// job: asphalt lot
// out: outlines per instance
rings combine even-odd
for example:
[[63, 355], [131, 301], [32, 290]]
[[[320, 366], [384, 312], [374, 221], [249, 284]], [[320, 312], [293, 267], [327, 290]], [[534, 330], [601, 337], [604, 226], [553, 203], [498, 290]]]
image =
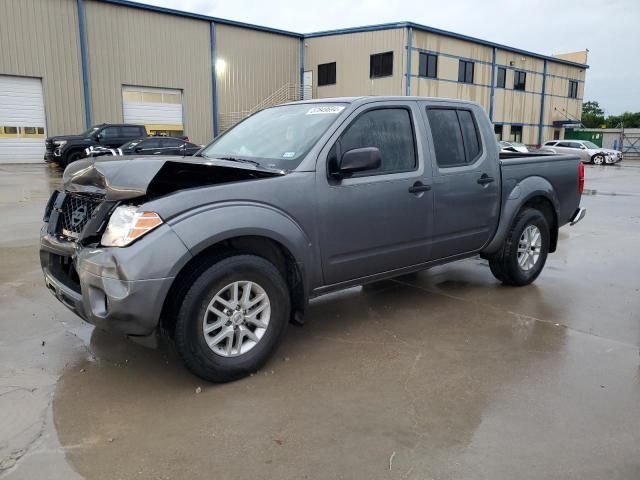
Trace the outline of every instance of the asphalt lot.
[[484, 260], [471, 259], [401, 278], [320, 298], [311, 303], [305, 328], [290, 328], [287, 339], [263, 372], [229, 385], [206, 385], [185, 370], [169, 347], [151, 351], [84, 324], [55, 300], [44, 287], [38, 261], [38, 235], [42, 211], [50, 191], [60, 183], [60, 172], [45, 166], [0, 166], [0, 459], [0, 477], [15, 479], [184, 479], [461, 479], [640, 479], [640, 164], [587, 168], [586, 219], [578, 225], [562, 228], [560, 246], [535, 284], [521, 288], [503, 287], [493, 279]]

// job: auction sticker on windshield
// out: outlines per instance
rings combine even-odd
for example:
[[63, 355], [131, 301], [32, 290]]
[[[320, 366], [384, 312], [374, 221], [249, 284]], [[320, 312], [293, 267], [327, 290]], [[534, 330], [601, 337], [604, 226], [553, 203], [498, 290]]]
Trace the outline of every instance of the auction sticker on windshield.
[[322, 106], [320, 107], [315, 107], [311, 108], [307, 111], [306, 115], [327, 114], [337, 114], [344, 110], [345, 106]]

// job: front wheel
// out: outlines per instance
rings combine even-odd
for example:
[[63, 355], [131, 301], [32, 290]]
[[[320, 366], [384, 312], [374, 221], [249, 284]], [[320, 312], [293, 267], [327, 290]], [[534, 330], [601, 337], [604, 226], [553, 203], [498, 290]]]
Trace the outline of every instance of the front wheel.
[[84, 158], [84, 153], [80, 150], [75, 150], [77, 151], [73, 151], [66, 155], [65, 159], [63, 161], [62, 167], [65, 168], [70, 164], [74, 162], [83, 158]]
[[290, 303], [288, 287], [281, 274], [273, 264], [263, 258], [251, 255], [236, 255], [224, 259], [212, 265], [201, 274], [188, 289], [178, 313], [175, 332], [176, 349], [188, 368], [199, 377], [212, 382], [225, 382], [238, 379], [258, 370], [274, 352], [282, 339], [289, 321]]
[[605, 163], [605, 159], [604, 155], [598, 154], [592, 158], [592, 162], [596, 165], [604, 165]]
[[529, 208], [524, 210], [518, 214], [510, 230], [500, 251], [489, 259], [490, 268], [494, 276], [505, 284], [515, 286], [521, 286], [530, 284], [537, 278], [544, 266], [549, 251], [550, 239], [549, 227], [545, 217], [539, 210]]

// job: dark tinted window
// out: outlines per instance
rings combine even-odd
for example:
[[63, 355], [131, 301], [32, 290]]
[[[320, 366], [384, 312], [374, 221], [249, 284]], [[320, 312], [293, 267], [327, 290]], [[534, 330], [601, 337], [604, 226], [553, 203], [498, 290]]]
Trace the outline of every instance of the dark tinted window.
[[502, 140], [503, 130], [503, 126], [501, 125], [494, 125], [494, 132], [496, 139], [496, 140], [500, 141]]
[[473, 83], [474, 71], [474, 64], [472, 61], [460, 60], [459, 63], [459, 68], [458, 81], [464, 83]]
[[473, 163], [479, 155], [481, 151], [481, 144], [473, 116], [470, 111], [464, 110], [458, 110], [458, 117], [461, 127], [466, 157], [466, 163]]
[[437, 55], [421, 52], [419, 58], [419, 76], [422, 77], [433, 78], [437, 78]]
[[357, 118], [342, 135], [338, 143], [341, 154], [353, 149], [368, 147], [377, 147], [380, 151], [382, 159], [381, 168], [364, 172], [361, 175], [369, 175], [379, 173], [386, 173], [413, 170], [416, 166], [416, 159], [414, 137], [410, 114], [409, 110], [398, 108], [389, 108], [365, 112]]
[[513, 142], [520, 143], [522, 142], [523, 126], [519, 125], [512, 125], [510, 128], [510, 133], [509, 140]]
[[558, 147], [571, 148], [571, 144], [568, 142], [559, 142], [556, 146]]
[[103, 129], [100, 133], [102, 136], [102, 138], [115, 138], [120, 136], [119, 129], [119, 127], [108, 127]]
[[570, 80], [569, 83], [569, 87], [568, 96], [571, 98], [577, 98], [578, 85], [577, 81]]
[[122, 136], [129, 137], [134, 137], [139, 136], [144, 134], [144, 132], [141, 132], [141, 128], [140, 127], [132, 126], [122, 126], [121, 128], [120, 126], [121, 134]]
[[184, 145], [185, 141], [175, 138], [168, 138], [168, 137], [162, 139], [162, 146], [165, 147], [178, 147]]
[[335, 62], [318, 65], [318, 86], [331, 85], [336, 83], [336, 62]]
[[160, 138], [153, 138], [143, 141], [139, 146], [145, 149], [150, 149], [159, 148], [162, 146]]
[[381, 77], [390, 76], [393, 74], [393, 52], [387, 52], [385, 53], [375, 54], [370, 56], [370, 78], [377, 78]]
[[497, 82], [496, 86], [499, 88], [505, 88], [506, 84], [506, 68], [504, 67], [498, 67], [497, 72]]
[[437, 164], [441, 167], [448, 167], [464, 165], [465, 159], [461, 129], [455, 109], [428, 109], [427, 114], [433, 139], [436, 155]]
[[525, 90], [526, 80], [526, 72], [522, 71], [515, 71], [514, 74], [514, 90]]
[[581, 149], [583, 145], [579, 143], [575, 142], [570, 142], [570, 148], [579, 149]]

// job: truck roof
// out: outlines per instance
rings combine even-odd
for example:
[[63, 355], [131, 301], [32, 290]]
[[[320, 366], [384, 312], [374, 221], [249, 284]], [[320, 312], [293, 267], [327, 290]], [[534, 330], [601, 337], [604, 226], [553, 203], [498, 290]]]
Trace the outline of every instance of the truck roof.
[[478, 105], [478, 103], [473, 101], [457, 99], [457, 98], [430, 97], [418, 96], [354, 96], [352, 97], [336, 97], [317, 99], [303, 100], [285, 103], [287, 104], [328, 103], [365, 103], [373, 101], [425, 101], [427, 100], [431, 102], [455, 102], [461, 104]]

